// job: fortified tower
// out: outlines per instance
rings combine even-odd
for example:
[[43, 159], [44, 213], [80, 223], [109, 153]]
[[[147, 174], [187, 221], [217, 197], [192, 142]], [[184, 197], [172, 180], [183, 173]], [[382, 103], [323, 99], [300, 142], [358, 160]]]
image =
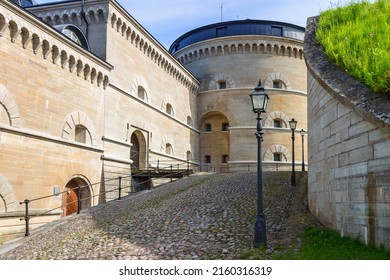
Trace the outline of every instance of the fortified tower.
[[[296, 133], [302, 129], [307, 131], [307, 121], [306, 68], [303, 55], [304, 28], [287, 23], [258, 20], [243, 20], [218, 23], [198, 28], [183, 35], [172, 44], [168, 51], [202, 82], [198, 96], [198, 123], [200, 130], [200, 160], [206, 170], [219, 172], [238, 171], [254, 168], [257, 163], [256, 155], [255, 116], [252, 112], [249, 95], [260, 79], [270, 99], [266, 114], [262, 114], [264, 133], [263, 154], [264, 168], [270, 170], [290, 169], [292, 162], [292, 133], [289, 127], [289, 121], [293, 118], [298, 121]], [[298, 132], [295, 147], [295, 163], [302, 164], [302, 152], [301, 137]], [[305, 144], [303, 156], [307, 154]]]

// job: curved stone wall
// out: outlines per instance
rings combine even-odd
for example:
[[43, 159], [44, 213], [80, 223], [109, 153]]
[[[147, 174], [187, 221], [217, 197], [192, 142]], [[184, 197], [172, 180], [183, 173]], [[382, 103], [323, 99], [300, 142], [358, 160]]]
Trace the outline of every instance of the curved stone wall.
[[307, 98], [306, 94], [307, 80], [306, 75], [307, 71], [303, 56], [303, 41], [291, 38], [261, 35], [242, 35], [209, 39], [186, 46], [173, 54], [201, 83], [197, 99], [198, 109], [198, 125], [200, 132], [200, 163], [207, 166], [202, 170], [210, 170], [219, 172], [255, 170], [257, 165], [257, 154], [253, 152], [257, 150], [257, 143], [255, 135], [256, 116], [252, 111], [249, 95], [257, 84], [260, 78], [265, 89], [270, 98], [266, 112], [262, 114], [264, 131], [263, 156], [265, 170], [290, 170], [292, 165], [292, 141], [288, 121], [293, 118], [298, 121], [295, 146], [297, 170], [301, 170], [302, 160], [302, 146], [304, 157], [308, 156], [305, 147], [301, 143], [301, 137], [298, 132], [302, 129], [307, 130]]
[[367, 244], [390, 246], [390, 116], [389, 112], [390, 102], [388, 98], [377, 95], [329, 62], [323, 50], [316, 42], [315, 33], [318, 18], [308, 18], [304, 46], [304, 50], [308, 73], [308, 119], [309, 153], [308, 196], [310, 209], [320, 220], [324, 225], [338, 230], [341, 234], [356, 237]]

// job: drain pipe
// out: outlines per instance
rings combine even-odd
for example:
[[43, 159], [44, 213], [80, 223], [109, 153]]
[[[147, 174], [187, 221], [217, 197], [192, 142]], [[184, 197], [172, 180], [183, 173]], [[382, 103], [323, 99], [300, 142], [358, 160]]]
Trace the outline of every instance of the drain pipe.
[[88, 41], [89, 37], [88, 39], [89, 28], [89, 24], [87, 20], [85, 15], [84, 4], [84, 0], [81, 0], [81, 14], [86, 24], [86, 37]]

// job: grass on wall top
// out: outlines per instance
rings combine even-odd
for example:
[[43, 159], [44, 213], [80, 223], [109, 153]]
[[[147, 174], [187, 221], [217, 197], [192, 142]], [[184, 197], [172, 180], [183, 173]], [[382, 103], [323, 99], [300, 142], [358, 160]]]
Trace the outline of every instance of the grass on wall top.
[[316, 32], [317, 39], [324, 49], [330, 60], [340, 68], [359, 81], [365, 84], [376, 93], [386, 94], [390, 97], [390, 0], [378, 0], [372, 4], [366, 1], [352, 2], [348, 5], [343, 7], [334, 7], [320, 14], [319, 26]]

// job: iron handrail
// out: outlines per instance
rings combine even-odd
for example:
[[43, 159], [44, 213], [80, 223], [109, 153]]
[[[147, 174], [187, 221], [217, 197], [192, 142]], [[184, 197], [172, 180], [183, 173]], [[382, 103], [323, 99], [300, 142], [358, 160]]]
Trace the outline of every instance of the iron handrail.
[[[20, 202], [19, 205], [25, 204], [25, 216], [19, 220], [25, 220], [25, 237], [30, 235], [30, 229], [29, 223], [32, 218], [40, 217], [55, 210], [63, 208], [69, 205], [77, 202], [77, 214], [80, 214], [81, 208], [81, 202], [85, 200], [89, 200], [97, 196], [101, 196], [102, 194], [106, 194], [111, 192], [118, 191], [118, 200], [122, 200], [122, 192], [124, 189], [133, 187], [135, 186], [129, 186], [125, 188], [122, 187], [122, 179], [132, 178], [132, 174], [127, 176], [120, 176], [113, 178], [101, 181], [96, 183], [83, 185], [79, 185], [75, 188], [71, 189], [73, 190], [77, 189], [78, 193], [77, 200], [71, 201], [61, 205], [61, 206], [50, 209], [38, 214], [33, 215], [29, 214], [29, 204], [36, 201], [45, 199], [61, 195], [69, 192], [69, 190], [54, 194], [40, 197], [32, 199], [26, 199]], [[103, 192], [99, 191], [99, 193], [85, 198], [81, 198], [81, 189], [104, 183], [104, 184], [111, 181], [116, 181], [114, 180], [118, 180], [118, 188], [108, 190]], [[183, 172], [173, 172], [173, 166], [172, 163], [169, 167], [161, 169], [162, 170], [169, 169], [170, 173], [159, 178], [171, 178], [170, 182], [174, 181], [173, 180], [173, 176]], [[144, 183], [148, 183], [150, 190], [151, 184], [151, 177], [149, 176], [148, 180], [140, 183], [136, 183], [135, 187]], [[189, 167], [189, 163], [188, 161], [185, 163], [181, 163], [187, 165], [187, 177], [190, 173]], [[145, 173], [150, 172], [149, 168]], [[178, 168], [180, 165], [178, 163]], [[89, 208], [93, 206], [87, 207]]]

